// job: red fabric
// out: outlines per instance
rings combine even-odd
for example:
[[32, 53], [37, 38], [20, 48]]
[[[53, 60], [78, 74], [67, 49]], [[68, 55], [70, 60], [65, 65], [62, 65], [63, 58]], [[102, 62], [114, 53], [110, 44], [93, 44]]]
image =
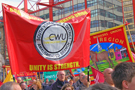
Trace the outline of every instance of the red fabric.
[[92, 67], [91, 67], [93, 74], [95, 83], [103, 83], [104, 81], [104, 77], [103, 73]]
[[[3, 13], [4, 25], [6, 41], [8, 50], [10, 63], [12, 72], [14, 74], [21, 72], [36, 72], [53, 71], [64, 70], [78, 68], [85, 67], [89, 65], [89, 51], [90, 31], [90, 10], [83, 10], [79, 12], [74, 13], [74, 14], [69, 16], [62, 21], [70, 22], [74, 30], [74, 38], [72, 48], [68, 54], [68, 55], [63, 58], [60, 60], [51, 60], [44, 58], [45, 56], [40, 54], [36, 47], [34, 42], [38, 41], [34, 39], [34, 35], [35, 35], [37, 29], [40, 29], [37, 27], [42, 27], [39, 25], [43, 25], [43, 24], [45, 20], [30, 15], [16, 8], [9, 5], [3, 4], [2, 5], [3, 9]], [[46, 20], [45, 24], [47, 22]], [[51, 32], [52, 34], [54, 33], [52, 32]]]
[[0, 81], [0, 86], [2, 86], [3, 82]]

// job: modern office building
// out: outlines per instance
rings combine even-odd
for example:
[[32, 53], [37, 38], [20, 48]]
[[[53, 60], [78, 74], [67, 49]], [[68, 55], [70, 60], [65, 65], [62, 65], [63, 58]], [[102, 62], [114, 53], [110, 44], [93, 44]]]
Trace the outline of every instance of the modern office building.
[[[90, 8], [91, 12], [91, 33], [95, 32], [109, 28], [117, 26], [123, 24], [123, 20], [122, 7], [122, 3], [116, 0], [87, 0], [87, 1], [85, 4], [85, 0], [73, 0], [72, 2], [72, 0], [67, 2], [56, 6], [57, 7], [53, 7], [53, 21], [56, 21], [61, 19], [71, 14], [73, 14], [73, 12], [75, 12], [85, 9], [85, 7]], [[49, 20], [49, 9], [45, 9], [47, 10], [42, 10], [38, 12], [31, 14], [33, 15], [40, 16], [38, 17], [42, 18], [46, 20]], [[54, 2], [58, 3], [58, 1], [54, 0]], [[63, 0], [59, 0], [59, 2], [65, 1]], [[87, 3], [87, 6], [86, 4]]]

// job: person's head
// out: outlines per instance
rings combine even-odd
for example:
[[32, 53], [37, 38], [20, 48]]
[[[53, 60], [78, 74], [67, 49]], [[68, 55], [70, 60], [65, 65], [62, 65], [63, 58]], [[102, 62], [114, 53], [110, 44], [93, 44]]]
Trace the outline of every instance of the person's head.
[[82, 72], [79, 74], [79, 78], [82, 83], [82, 79], [85, 74]]
[[25, 82], [21, 82], [20, 85], [20, 86], [22, 89], [22, 90], [26, 89], [26, 83]]
[[65, 79], [65, 72], [63, 71], [59, 71], [58, 70], [57, 77], [60, 81], [64, 81]]
[[79, 79], [79, 77], [77, 76], [73, 78], [73, 83], [76, 83]]
[[73, 85], [73, 81], [74, 80], [70, 79], [69, 84], [72, 85]]
[[104, 74], [105, 82], [109, 84], [110, 85], [114, 85], [111, 75], [113, 71], [113, 69], [111, 68], [106, 68], [103, 73]]
[[135, 90], [135, 63], [129, 62], [123, 62], [119, 64], [114, 68], [113, 74], [112, 72], [112, 77], [115, 87], [116, 87], [123, 90]]
[[37, 82], [36, 78], [35, 80], [34, 78], [32, 81], [32, 84], [36, 84]]
[[89, 76], [85, 75], [81, 78], [84, 79], [82, 81], [83, 85], [86, 85], [84, 86], [89, 87], [90, 81], [91, 83], [91, 81], [89, 77], [89, 83], [88, 81], [88, 77]]
[[107, 84], [99, 83], [98, 84], [94, 84], [91, 88], [90, 90], [118, 90], [118, 89]]
[[61, 90], [74, 90], [73, 86], [68, 83], [66, 85], [65, 83]]
[[37, 79], [36, 84], [39, 89], [42, 89], [42, 85], [39, 79]]
[[21, 77], [18, 77], [17, 79], [17, 83], [19, 83], [19, 85], [22, 81]]
[[50, 81], [49, 81], [50, 86], [51, 85], [55, 82], [52, 78]]
[[47, 77], [45, 81], [47, 84], [49, 81], [49, 79]]
[[7, 82], [3, 84], [0, 88], [0, 90], [22, 90], [19, 84], [15, 82]]

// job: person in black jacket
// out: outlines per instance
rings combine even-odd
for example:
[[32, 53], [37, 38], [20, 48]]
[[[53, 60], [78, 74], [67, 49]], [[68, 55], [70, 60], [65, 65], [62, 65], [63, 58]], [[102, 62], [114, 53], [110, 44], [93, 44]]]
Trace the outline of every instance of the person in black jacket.
[[63, 71], [59, 71], [57, 74], [57, 81], [51, 85], [51, 86], [50, 90], [61, 90], [62, 86], [66, 83], [67, 83], [69, 82], [65, 81], [65, 72]]
[[82, 79], [85, 74], [82, 72], [79, 74], [79, 80], [75, 83], [73, 85], [74, 89], [75, 89], [82, 84], [82, 80], [84, 79]]
[[52, 78], [49, 82], [49, 85], [43, 90], [50, 90], [51, 86], [54, 82], [54, 80]]

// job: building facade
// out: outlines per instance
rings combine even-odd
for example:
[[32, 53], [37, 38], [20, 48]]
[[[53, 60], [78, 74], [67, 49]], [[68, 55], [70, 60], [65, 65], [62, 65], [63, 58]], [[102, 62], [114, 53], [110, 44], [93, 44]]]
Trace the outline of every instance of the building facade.
[[[121, 2], [120, 2], [116, 0], [87, 0], [87, 8], [90, 8], [91, 12], [91, 33], [96, 32], [101, 30], [105, 30], [105, 29], [117, 26], [123, 24], [123, 17], [122, 10], [122, 6]], [[59, 8], [53, 7], [53, 21], [56, 21], [61, 19], [71, 14], [73, 14], [73, 12], [75, 12], [85, 9], [85, 0], [73, 0], [73, 2], [71, 1], [67, 2], [57, 6]], [[33, 13], [32, 15], [37, 15], [41, 18], [46, 19], [44, 20], [49, 20], [49, 9], [45, 9], [47, 10], [43, 10], [39, 12], [36, 12], [40, 14]], [[63, 1], [64, 0], [59, 0], [59, 2]], [[56, 0], [53, 1], [56, 2]]]

